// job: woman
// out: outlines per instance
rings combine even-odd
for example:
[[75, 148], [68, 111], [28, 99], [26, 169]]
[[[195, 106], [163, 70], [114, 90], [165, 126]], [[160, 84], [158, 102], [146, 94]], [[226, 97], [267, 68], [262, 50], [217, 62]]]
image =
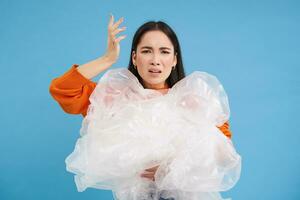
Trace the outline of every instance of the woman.
[[[133, 39], [128, 70], [137, 77], [140, 83], [145, 89], [156, 90], [162, 94], [166, 94], [172, 86], [185, 77], [180, 46], [175, 33], [166, 23], [160, 21], [156, 22], [151, 21], [142, 25], [136, 32]], [[106, 53], [101, 57], [82, 65], [74, 64], [69, 71], [60, 77], [54, 79], [51, 83], [50, 88], [50, 92], [54, 99], [58, 102], [65, 112], [72, 114], [81, 114], [86, 117], [90, 103], [89, 99], [95, 88], [97, 83], [91, 81], [92, 78], [105, 71], [117, 61], [120, 53], [120, 43], [126, 36], [124, 35], [117, 37], [118, 34], [126, 30], [126, 27], [119, 27], [123, 20], [121, 17], [117, 22], [114, 22], [114, 18], [111, 14], [108, 26], [108, 44]], [[159, 166], [158, 165], [144, 170], [140, 175], [145, 178], [155, 182], [155, 173]], [[231, 138], [231, 133], [228, 121], [218, 127], [226, 137]]]

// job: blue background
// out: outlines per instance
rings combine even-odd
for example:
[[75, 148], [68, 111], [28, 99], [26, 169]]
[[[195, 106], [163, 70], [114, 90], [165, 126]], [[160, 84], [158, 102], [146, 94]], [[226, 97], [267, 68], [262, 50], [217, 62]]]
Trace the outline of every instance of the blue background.
[[121, 55], [114, 67], [126, 67], [129, 61], [130, 47], [134, 32], [143, 23], [149, 20], [164, 20], [175, 30], [181, 43], [183, 58], [187, 74], [195, 70], [204, 71], [216, 75], [223, 85], [229, 97], [231, 112], [230, 124], [233, 135], [233, 141], [237, 150], [243, 158], [242, 174], [239, 183], [228, 192], [223, 193], [223, 197], [231, 197], [235, 200], [300, 199], [300, 155], [299, 150], [300, 134], [298, 129], [300, 93], [300, 39], [300, 5], [299, 1], [235, 1], [231, 0], [183, 1], [129, 1], [90, 0], [84, 1], [59, 0], [43, 1], [16, 1], [0, 0], [1, 9], [0, 56], [2, 94], [0, 100], [1, 112], [0, 179], [0, 199], [31, 199], [57, 200], [68, 199], [112, 199], [111, 191], [88, 189], [81, 193], [77, 192], [72, 174], [65, 170], [65, 158], [71, 153], [78, 138], [82, 119], [80, 115], [65, 114], [49, 93], [49, 86], [52, 79], [63, 74], [74, 64], [83, 64], [104, 54], [107, 40], [107, 25], [110, 11], [118, 18], [124, 16], [127, 38], [121, 42]]

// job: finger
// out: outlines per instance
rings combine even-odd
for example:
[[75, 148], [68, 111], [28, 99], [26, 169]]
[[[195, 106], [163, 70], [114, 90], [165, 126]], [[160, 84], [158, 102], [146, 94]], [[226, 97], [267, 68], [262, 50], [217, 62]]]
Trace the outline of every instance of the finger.
[[114, 20], [114, 17], [111, 12], [110, 14], [109, 26], [110, 28], [113, 24]]
[[154, 175], [156, 173], [152, 172], [144, 172], [140, 175]]
[[145, 178], [148, 179], [151, 181], [155, 181], [155, 178]]
[[141, 177], [149, 178], [153, 178], [154, 176], [154, 174], [153, 174], [147, 173], [149, 174], [141, 174]]
[[115, 35], [121, 32], [126, 30], [126, 27], [121, 27], [123, 28], [119, 28], [115, 30], [110, 34]]
[[153, 181], [155, 181], [155, 177], [153, 176], [147, 175], [143, 175], [140, 177], [143, 177]]
[[123, 22], [124, 18], [125, 17], [121, 17], [112, 27], [112, 30], [114, 30]]
[[156, 167], [149, 168], [144, 171], [146, 171], [153, 172], [151, 171], [156, 171], [159, 166], [154, 166]]
[[126, 38], [126, 35], [122, 35], [124, 36], [121, 36], [116, 39], [115, 40], [116, 43], [118, 43], [122, 40]]

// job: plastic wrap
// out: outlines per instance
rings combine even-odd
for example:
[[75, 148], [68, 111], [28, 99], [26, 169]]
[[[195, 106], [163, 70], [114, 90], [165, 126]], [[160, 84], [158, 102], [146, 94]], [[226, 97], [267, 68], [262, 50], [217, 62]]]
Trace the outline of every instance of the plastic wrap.
[[[90, 104], [87, 115], [83, 120], [79, 138], [72, 153], [66, 159], [67, 170], [75, 174], [75, 180], [78, 191], [83, 191], [89, 187], [101, 189], [112, 190], [115, 199], [122, 200], [146, 200], [164, 198], [175, 198], [175, 200], [221, 200], [220, 191], [225, 191], [233, 187], [240, 177], [241, 163], [241, 158], [234, 148], [231, 141], [217, 128], [229, 119], [230, 113], [227, 95], [216, 77], [204, 72], [195, 71], [178, 82], [165, 94], [151, 89], [144, 89], [135, 76], [127, 68], [110, 69], [102, 76], [90, 97]], [[140, 176], [143, 171], [154, 166], [159, 166], [156, 172], [154, 182]]]

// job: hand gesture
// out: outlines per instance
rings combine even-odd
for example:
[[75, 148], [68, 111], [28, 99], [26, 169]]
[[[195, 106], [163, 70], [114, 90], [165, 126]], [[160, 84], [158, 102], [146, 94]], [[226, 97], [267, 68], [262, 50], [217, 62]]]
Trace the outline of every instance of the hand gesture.
[[111, 13], [108, 27], [108, 39], [107, 44], [108, 42], [107, 49], [105, 55], [110, 61], [115, 62], [116, 62], [119, 56], [120, 52], [120, 41], [124, 39], [127, 36], [125, 35], [121, 35], [123, 36], [116, 37], [117, 34], [125, 30], [127, 28], [125, 27], [119, 28], [119, 25], [123, 22], [124, 18], [123, 17], [119, 19], [115, 24], [114, 21], [114, 17]]

